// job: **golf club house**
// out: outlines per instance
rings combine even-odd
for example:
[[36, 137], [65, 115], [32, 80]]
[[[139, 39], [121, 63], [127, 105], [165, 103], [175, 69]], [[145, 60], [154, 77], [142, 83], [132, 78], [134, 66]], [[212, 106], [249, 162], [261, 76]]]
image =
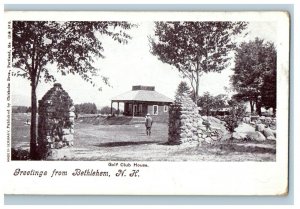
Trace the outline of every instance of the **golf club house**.
[[145, 86], [140, 85], [136, 86], [132, 86], [132, 90], [115, 97], [111, 101], [111, 111], [113, 106], [113, 103], [117, 102], [117, 112], [119, 112], [119, 102], [124, 103], [124, 110], [123, 115], [127, 116], [138, 117], [144, 117], [148, 113], [153, 117], [159, 121], [163, 121], [168, 120], [169, 113], [168, 112], [169, 106], [173, 101], [173, 100], [160, 93], [156, 91], [154, 86]]

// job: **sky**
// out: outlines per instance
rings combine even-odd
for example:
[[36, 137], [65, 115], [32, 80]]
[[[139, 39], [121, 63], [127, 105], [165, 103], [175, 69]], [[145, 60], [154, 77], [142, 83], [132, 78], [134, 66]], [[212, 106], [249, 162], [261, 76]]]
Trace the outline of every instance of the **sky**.
[[[161, 93], [172, 99], [173, 99], [178, 85], [183, 78], [176, 68], [170, 65], [163, 63], [150, 53], [148, 37], [154, 34], [154, 26], [153, 22], [138, 22], [139, 26], [128, 31], [132, 38], [127, 45], [120, 44], [107, 37], [100, 37], [104, 47], [104, 59], [98, 59], [94, 65], [100, 68], [99, 75], [108, 76], [111, 87], [105, 85], [102, 81], [100, 77], [94, 77], [93, 79], [98, 86], [94, 87], [90, 84], [84, 81], [77, 75], [70, 75], [64, 76], [54, 73], [57, 79], [57, 82], [61, 83], [63, 88], [69, 93], [75, 104], [88, 102], [95, 103], [99, 109], [104, 106], [110, 106], [111, 98], [127, 91], [130, 91], [133, 85], [142, 85], [155, 86], [156, 91]], [[200, 79], [199, 95], [207, 91], [214, 95], [226, 93], [224, 87], [229, 87], [229, 79], [233, 72], [231, 69], [235, 66], [233, 58], [228, 68], [219, 73], [212, 73], [204, 74]], [[246, 36], [243, 35], [236, 39], [239, 42], [253, 40], [258, 37], [276, 44], [277, 31], [275, 22], [250, 22], [245, 32]], [[21, 78], [12, 77], [12, 82], [11, 92], [13, 105], [19, 105], [30, 106], [30, 85], [29, 80]], [[53, 83], [45, 83], [39, 83], [37, 91], [37, 98], [41, 99], [44, 94], [53, 86]], [[52, 72], [56, 72], [55, 66], [49, 66]], [[102, 86], [102, 91], [97, 90]]]

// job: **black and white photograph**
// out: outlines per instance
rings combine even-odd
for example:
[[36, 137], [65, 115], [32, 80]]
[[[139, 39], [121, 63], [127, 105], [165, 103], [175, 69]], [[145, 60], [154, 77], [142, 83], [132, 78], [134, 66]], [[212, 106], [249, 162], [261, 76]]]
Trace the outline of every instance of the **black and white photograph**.
[[[287, 118], [289, 81], [288, 50], [289, 18], [286, 12], [224, 13], [164, 13], [138, 12], [124, 18], [97, 18], [97, 12], [89, 19], [87, 14], [81, 21], [79, 12], [69, 19], [67, 15], [62, 19], [49, 15], [45, 18], [36, 18], [22, 19], [22, 14], [7, 22], [9, 39], [11, 46], [8, 61], [9, 92], [7, 97], [10, 108], [8, 113], [9, 137], [7, 161], [27, 164], [41, 161], [46, 164], [51, 161], [77, 162], [81, 165], [88, 161], [95, 162], [108, 162], [109, 166], [120, 165], [139, 168], [151, 167], [151, 163], [237, 163], [242, 166], [246, 163], [287, 163], [288, 122]], [[14, 175], [28, 175], [22, 169], [14, 170]], [[59, 175], [52, 170], [49, 175]], [[92, 169], [84, 172], [93, 173]], [[31, 170], [32, 174], [39, 171]], [[103, 176], [110, 174], [103, 172]]]

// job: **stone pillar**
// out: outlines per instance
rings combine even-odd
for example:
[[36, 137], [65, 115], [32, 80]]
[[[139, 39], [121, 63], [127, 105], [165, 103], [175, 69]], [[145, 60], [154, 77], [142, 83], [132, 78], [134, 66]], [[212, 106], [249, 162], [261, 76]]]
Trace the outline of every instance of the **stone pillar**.
[[168, 140], [170, 144], [180, 144], [188, 142], [200, 142], [203, 140], [202, 135], [202, 131], [201, 129], [203, 120], [198, 112], [198, 107], [186, 93], [181, 96], [177, 97], [174, 103], [170, 105], [169, 110], [169, 135]]
[[74, 145], [74, 131], [75, 109], [73, 102], [66, 91], [62, 87], [60, 83], [56, 83], [43, 97], [39, 102], [38, 115], [38, 149], [39, 155], [41, 159], [62, 159], [70, 157], [70, 149], [67, 149]]

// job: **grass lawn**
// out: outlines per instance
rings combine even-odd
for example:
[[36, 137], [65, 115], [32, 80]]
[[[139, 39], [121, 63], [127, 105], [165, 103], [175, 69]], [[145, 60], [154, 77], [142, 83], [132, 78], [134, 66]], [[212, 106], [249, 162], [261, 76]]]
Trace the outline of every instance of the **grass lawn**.
[[[143, 124], [122, 125], [95, 125], [88, 123], [78, 121], [75, 125], [74, 147], [70, 149], [74, 156], [67, 160], [88, 160], [111, 161], [117, 160], [120, 161], [276, 161], [276, 141], [252, 142], [239, 141], [231, 142], [225, 141], [214, 144], [192, 144], [188, 143], [180, 145], [166, 145], [168, 138], [168, 125], [164, 123], [153, 123], [152, 136], [147, 136], [145, 132], [145, 128]], [[13, 114], [12, 127], [12, 147], [16, 148], [29, 149], [29, 127], [23, 123], [29, 115]]]

